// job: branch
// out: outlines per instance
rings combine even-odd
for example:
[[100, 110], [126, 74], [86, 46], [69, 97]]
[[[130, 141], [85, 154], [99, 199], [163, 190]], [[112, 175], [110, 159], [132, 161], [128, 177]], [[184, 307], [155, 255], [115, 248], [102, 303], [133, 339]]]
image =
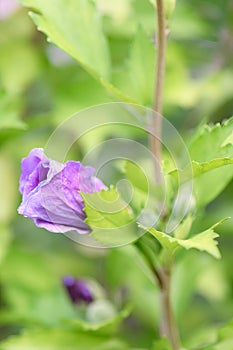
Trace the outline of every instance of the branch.
[[171, 271], [168, 270], [164, 267], [163, 266], [159, 272], [161, 282], [162, 282], [160, 286], [161, 290], [161, 299], [162, 317], [161, 328], [160, 332], [162, 337], [166, 337], [170, 342], [174, 350], [179, 350], [180, 348], [180, 342], [178, 329], [175, 320], [172, 308], [171, 299]]
[[165, 69], [166, 47], [166, 24], [165, 15], [164, 0], [156, 0], [157, 10], [157, 65], [156, 70], [155, 81], [154, 104], [153, 109], [155, 113], [154, 114], [152, 122], [151, 129], [152, 134], [150, 136], [150, 146], [152, 153], [157, 161], [155, 163], [155, 174], [157, 183], [161, 184], [162, 178], [160, 169], [161, 159], [161, 151], [162, 147], [161, 143], [162, 127], [162, 106], [163, 90]]
[[[167, 33], [164, 0], [156, 0], [157, 14], [157, 62], [155, 80], [154, 105], [153, 107], [154, 113], [152, 121], [150, 139], [150, 145], [151, 151], [155, 158], [155, 177], [158, 184], [162, 184], [162, 175], [160, 170], [162, 147], [161, 141], [162, 131], [162, 116], [163, 94], [164, 77], [165, 73], [166, 49]], [[152, 269], [160, 287], [162, 314], [161, 335], [168, 338], [174, 350], [180, 350], [180, 345], [179, 335], [173, 312], [171, 302], [171, 271], [164, 266], [159, 269], [154, 267], [152, 263]]]

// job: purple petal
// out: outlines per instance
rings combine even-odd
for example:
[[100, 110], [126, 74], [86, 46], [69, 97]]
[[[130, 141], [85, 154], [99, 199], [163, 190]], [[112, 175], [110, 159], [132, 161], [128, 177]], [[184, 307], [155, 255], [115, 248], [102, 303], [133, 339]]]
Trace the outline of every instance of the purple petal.
[[38, 185], [40, 181], [44, 180], [47, 176], [49, 163], [49, 159], [44, 155], [43, 149], [37, 148], [31, 151], [28, 157], [22, 159], [21, 168], [22, 166], [22, 171], [20, 179], [20, 191], [22, 194], [26, 194], [30, 192], [32, 190]]
[[56, 186], [54, 189], [52, 181], [44, 186], [37, 189], [32, 193], [23, 201], [18, 210], [19, 213], [27, 217], [31, 217], [37, 226], [45, 228], [52, 232], [61, 232], [63, 233], [69, 231], [74, 230], [80, 233], [86, 233], [90, 232], [89, 226], [84, 222], [85, 218], [85, 215], [79, 205], [83, 206], [80, 195], [77, 192], [76, 195], [80, 197], [80, 202], [76, 202], [76, 210], [74, 210], [70, 207], [69, 202], [67, 204], [66, 199], [61, 190], [58, 193], [56, 190]]
[[67, 291], [69, 296], [73, 303], [77, 303], [81, 302], [90, 303], [94, 300], [93, 295], [93, 294], [86, 281], [84, 280], [78, 279], [78, 280], [71, 276], [65, 276], [63, 279], [63, 283]]
[[75, 280], [74, 278], [70, 276], [67, 276], [63, 278], [63, 283], [66, 288], [67, 291], [70, 298], [73, 303], [76, 303], [78, 300], [78, 298], [75, 284]]
[[76, 286], [77, 294], [78, 294], [80, 299], [83, 301], [87, 303], [91, 303], [93, 300], [93, 295], [90, 289], [87, 284], [84, 280], [76, 280]]
[[87, 166], [82, 166], [81, 164], [79, 174], [80, 191], [84, 192], [85, 193], [89, 193], [98, 192], [102, 190], [102, 189], [106, 189], [106, 186], [100, 180], [93, 176], [95, 172], [95, 170], [93, 167]]
[[106, 188], [104, 184], [97, 178], [93, 176], [95, 169], [91, 167], [85, 167], [79, 162], [69, 161], [64, 164], [48, 159], [44, 154], [43, 149], [33, 149], [30, 153], [28, 157], [23, 159], [22, 164], [22, 174], [20, 180], [20, 190], [23, 195], [23, 199], [18, 211], [21, 214], [32, 219], [37, 226], [42, 227], [52, 232], [65, 232], [73, 230], [80, 233], [88, 233], [92, 230], [85, 222], [86, 216], [83, 210], [84, 206], [82, 197], [78, 191], [92, 193]]

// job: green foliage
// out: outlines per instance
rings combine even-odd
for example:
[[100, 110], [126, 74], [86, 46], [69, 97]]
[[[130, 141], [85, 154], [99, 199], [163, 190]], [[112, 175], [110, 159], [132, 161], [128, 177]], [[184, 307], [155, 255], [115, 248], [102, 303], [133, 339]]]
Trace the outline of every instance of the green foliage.
[[[217, 124], [211, 127], [209, 126], [205, 126], [199, 130], [197, 132], [189, 147], [190, 156], [193, 161], [206, 163], [198, 165], [194, 162], [194, 173], [199, 176], [194, 181], [194, 190], [197, 206], [204, 206], [214, 199], [224, 188], [229, 182], [233, 176], [233, 166], [220, 168], [226, 164], [232, 164], [233, 150], [233, 145], [231, 140], [231, 136], [233, 132], [233, 119], [230, 119], [222, 124]], [[209, 170], [214, 170], [210, 173], [204, 173]], [[221, 159], [217, 160], [216, 158], [231, 158], [229, 159]]]
[[[217, 124], [211, 127], [207, 125], [202, 126], [195, 134], [189, 148], [191, 160], [191, 165], [184, 169], [179, 170], [175, 168], [167, 173], [182, 182], [188, 181], [193, 178], [194, 194], [196, 205], [198, 208], [206, 205], [214, 199], [227, 185], [233, 176], [233, 144], [232, 140], [233, 126], [233, 119], [231, 118], [221, 125], [222, 124]], [[230, 166], [226, 168], [227, 164]]]
[[233, 159], [231, 158], [217, 158], [208, 162], [204, 162], [200, 163], [195, 161], [192, 161], [192, 167], [187, 168], [183, 170], [174, 169], [168, 173], [173, 176], [177, 179], [179, 175], [184, 182], [189, 180], [193, 177], [195, 178], [200, 176], [206, 173], [221, 167], [228, 165], [232, 165], [233, 163]]
[[87, 216], [86, 221], [93, 231], [90, 235], [91, 237], [104, 244], [120, 245], [128, 243], [137, 239], [138, 237], [135, 231], [136, 226], [133, 221], [134, 217], [132, 210], [127, 203], [122, 200], [116, 189], [112, 186], [109, 190], [103, 190], [98, 193], [89, 194], [85, 193], [81, 193], [85, 205], [84, 210]]
[[[130, 48], [128, 57], [126, 61], [124, 69], [114, 76], [114, 82], [119, 88], [122, 91], [133, 100], [143, 105], [151, 105], [153, 96], [154, 87], [155, 65], [155, 47], [151, 39], [140, 26], [137, 31], [134, 37]], [[147, 68], [145, 71], [145, 66]]]
[[84, 200], [85, 206], [84, 210], [87, 216], [86, 222], [93, 228], [117, 228], [121, 226], [129, 224], [133, 218], [132, 211], [125, 202], [121, 199], [119, 194], [115, 188], [112, 187], [108, 190], [103, 190], [98, 193], [96, 192], [92, 194], [81, 193]]
[[[47, 35], [48, 39], [74, 58], [92, 75], [102, 84], [111, 95], [120, 100], [124, 101], [140, 103], [148, 105], [152, 104], [154, 74], [155, 49], [151, 40], [141, 27], [137, 31], [129, 53], [129, 57], [125, 59], [125, 67], [120, 72], [120, 74], [113, 72], [113, 82], [111, 78], [111, 72], [109, 52], [109, 48], [101, 26], [101, 19], [94, 4], [90, 1], [80, 2], [75, 1], [69, 4], [68, 9], [66, 3], [62, 0], [57, 3], [33, 0], [22, 0], [21, 2], [32, 10], [30, 14], [39, 29]], [[64, 18], [64, 13], [66, 13], [66, 18]], [[143, 69], [146, 65], [147, 70]]]
[[233, 322], [231, 321], [230, 323], [226, 325], [219, 329], [217, 337], [217, 340], [215, 344], [207, 347], [204, 347], [203, 350], [227, 350], [232, 348], [233, 344]]
[[[0, 161], [0, 315], [1, 333], [0, 349], [99, 349], [152, 349], [171, 350], [166, 340], [154, 341], [159, 337], [155, 330], [159, 328], [159, 292], [152, 272], [143, 255], [132, 245], [110, 250], [96, 250], [77, 245], [60, 235], [49, 234], [18, 215], [16, 209], [20, 201], [16, 194], [18, 183], [20, 161], [33, 147], [44, 146], [54, 129], [69, 116], [84, 108], [107, 102], [112, 98], [151, 106], [156, 55], [154, 1], [126, 0], [65, 1], [23, 0], [37, 26], [54, 44], [70, 56], [65, 56], [39, 33], [23, 8], [0, 22], [0, 144], [1, 148]], [[175, 0], [165, 0], [166, 16], [169, 29], [164, 96], [164, 114], [180, 132], [187, 142], [191, 157], [192, 169], [169, 169], [168, 207], [170, 211], [178, 176], [187, 181], [192, 170], [197, 211], [188, 216], [170, 236], [155, 229], [147, 243], [156, 262], [183, 249], [189, 250], [188, 254], [180, 254], [174, 267], [172, 296], [176, 317], [180, 327], [185, 349], [220, 350], [232, 350], [232, 321], [216, 332], [216, 322], [223, 324], [232, 317], [232, 224], [230, 220], [220, 228], [222, 261], [215, 261], [212, 256], [219, 258], [215, 229], [210, 223], [232, 214], [232, 148], [233, 140], [232, 115], [233, 101], [232, 82], [233, 78], [231, 41], [232, 35], [232, 4], [228, 1], [179, 0], [174, 8]], [[147, 160], [141, 159], [142, 170], [134, 164], [126, 162], [124, 177], [130, 181], [134, 190], [132, 199], [128, 205], [118, 198], [114, 189], [107, 191], [102, 208], [98, 199], [88, 198], [87, 210], [93, 227], [92, 238], [106, 246], [127, 244], [139, 238], [133, 220], [147, 203], [153, 210], [161, 194], [158, 188], [152, 186]], [[89, 322], [78, 308], [73, 307], [62, 286], [62, 277], [67, 274], [99, 281], [105, 286], [103, 300], [111, 300], [116, 315], [104, 321]], [[72, 148], [68, 157], [76, 160], [81, 159], [92, 146], [113, 136], [126, 137], [147, 144], [146, 136], [129, 129], [114, 130], [110, 124], [104, 132], [97, 130]], [[130, 314], [122, 294], [133, 303], [133, 313], [121, 328], [117, 326]], [[130, 343], [129, 347], [115, 338], [116, 331]], [[18, 334], [23, 327], [28, 331], [11, 338], [11, 334]], [[210, 254], [198, 254], [199, 249]], [[220, 122], [225, 118], [229, 118], [228, 122]], [[116, 212], [108, 213], [112, 207]], [[190, 143], [190, 133], [194, 135]], [[203, 227], [211, 227], [203, 232]], [[104, 230], [106, 224], [110, 229]]]
[[[155, 64], [155, 47], [150, 38], [146, 34], [141, 27], [139, 27], [136, 34], [130, 50], [127, 70], [129, 74], [125, 76], [125, 80], [130, 82], [130, 89], [129, 94], [139, 103], [143, 105], [150, 105], [152, 104], [154, 88]], [[145, 66], [147, 68], [145, 71]]]
[[121, 341], [113, 338], [107, 339], [104, 337], [78, 332], [76, 330], [54, 329], [45, 329], [45, 330], [26, 332], [20, 336], [13, 337], [7, 340], [0, 345], [0, 350], [30, 350], [38, 348], [42, 348], [46, 350], [64, 350], [68, 349], [73, 350], [79, 349], [96, 350], [125, 350], [129, 348]]
[[12, 246], [1, 266], [0, 279], [4, 283], [3, 294], [8, 306], [0, 313], [0, 324], [22, 324], [31, 327], [34, 325], [47, 326], [58, 326], [63, 318], [67, 318], [75, 317], [75, 313], [59, 282], [60, 278], [54, 275], [52, 268], [48, 269], [48, 261], [39, 254], [32, 252], [29, 253], [25, 250], [20, 250]]
[[137, 212], [139, 212], [144, 208], [149, 195], [149, 186], [148, 179], [145, 175], [144, 170], [135, 164], [131, 162], [127, 161], [124, 165], [124, 173], [127, 179], [133, 187], [133, 196], [130, 204], [135, 208]]
[[120, 323], [126, 318], [130, 315], [131, 308], [128, 306], [122, 310], [114, 316], [109, 318], [109, 319], [97, 322], [88, 322], [84, 320], [78, 319], [77, 317], [72, 319], [66, 320], [65, 323], [74, 329], [80, 330], [85, 332], [89, 331], [96, 332], [99, 334], [107, 335], [105, 334], [111, 334], [118, 328]]
[[100, 19], [94, 5], [91, 1], [75, 1], [69, 2], [69, 7], [64, 0], [52, 1], [22, 0], [23, 4], [32, 10], [31, 16], [40, 30], [44, 32], [50, 40], [73, 57], [90, 72], [97, 76], [107, 78], [110, 74], [110, 68], [108, 48], [106, 42], [106, 40], [102, 32]]
[[218, 243], [215, 239], [219, 236], [214, 230], [217, 226], [221, 224], [226, 219], [224, 219], [214, 225], [210, 228], [188, 239], [178, 239], [173, 237], [168, 234], [159, 231], [154, 228], [150, 228], [142, 227], [149, 232], [159, 241], [161, 245], [167, 252], [169, 257], [174, 256], [181, 248], [185, 248], [187, 250], [192, 249], [196, 249], [200, 251], [204, 251], [208, 253], [217, 259], [220, 259], [221, 255], [217, 246]]
[[181, 223], [176, 229], [174, 232], [174, 237], [178, 239], [184, 239], [188, 236], [192, 225], [193, 219], [194, 218], [190, 215], [188, 215]]

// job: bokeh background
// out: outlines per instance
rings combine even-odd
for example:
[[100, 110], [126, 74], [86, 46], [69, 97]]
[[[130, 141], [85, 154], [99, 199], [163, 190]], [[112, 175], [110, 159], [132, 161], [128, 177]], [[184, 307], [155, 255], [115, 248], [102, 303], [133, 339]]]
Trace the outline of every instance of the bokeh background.
[[[37, 31], [26, 10], [13, 0], [0, 0], [0, 293], [0, 340], [19, 333], [25, 329], [57, 327], [65, 320], [71, 320], [78, 316], [79, 311], [74, 308], [66, 294], [62, 284], [62, 276], [69, 275], [85, 278], [91, 281], [116, 308], [120, 309], [123, 294], [133, 306], [133, 311], [120, 328], [121, 334], [135, 347], [150, 347], [158, 328], [159, 305], [157, 288], [141, 269], [134, 252], [130, 247], [102, 251], [84, 247], [76, 244], [62, 235], [50, 233], [35, 227], [31, 221], [17, 215], [17, 208], [21, 200], [18, 190], [21, 158], [27, 155], [33, 147], [43, 147], [54, 129], [68, 117], [86, 107], [112, 101], [112, 97], [73, 59], [46, 40], [45, 36]], [[233, 104], [233, 39], [233, 1], [193, 0], [178, 0], [171, 22], [168, 46], [166, 80], [164, 94], [164, 116], [170, 120], [186, 141], [193, 133], [195, 128], [206, 122], [219, 122], [232, 116]], [[220, 234], [219, 244], [223, 257], [221, 262], [199, 253], [186, 254], [178, 263], [175, 272], [173, 293], [175, 310], [182, 337], [187, 347], [194, 347], [200, 343], [210, 342], [215, 336], [215, 329], [233, 317], [233, 238], [232, 234], [233, 224], [231, 219], [217, 229]], [[116, 79], [124, 80], [125, 63], [129, 58], [130, 48], [139, 24], [153, 40], [155, 25], [153, 7], [149, 1], [133, 0], [112, 1], [95, 0], [103, 18], [104, 30], [108, 40]], [[199, 231], [225, 217], [233, 215], [233, 182], [231, 182], [220, 196], [201, 213], [195, 224]], [[73, 148], [69, 156], [78, 160], [80, 155], [85, 154], [85, 144], [81, 148]], [[150, 99], [144, 103], [150, 107]], [[131, 139], [138, 137], [132, 133]]]

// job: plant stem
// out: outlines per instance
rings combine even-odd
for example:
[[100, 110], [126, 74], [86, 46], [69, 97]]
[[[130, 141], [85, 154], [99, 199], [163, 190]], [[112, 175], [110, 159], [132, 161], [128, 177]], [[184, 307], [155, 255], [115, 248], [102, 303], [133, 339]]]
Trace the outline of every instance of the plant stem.
[[161, 160], [161, 151], [162, 147], [161, 143], [162, 127], [162, 104], [163, 90], [165, 69], [166, 41], [166, 24], [165, 15], [164, 0], [156, 0], [157, 12], [157, 62], [155, 80], [154, 104], [153, 109], [155, 113], [154, 113], [151, 126], [150, 145], [151, 151], [157, 161], [155, 161], [155, 175], [157, 183], [161, 185], [162, 179], [160, 168]]
[[157, 282], [158, 286], [160, 290], [161, 302], [161, 309], [162, 319], [160, 327], [160, 333], [161, 337], [166, 337], [169, 341], [174, 350], [179, 350], [180, 346], [179, 333], [176, 325], [171, 302], [171, 267], [168, 268], [164, 266], [158, 266], [158, 264], [155, 264], [155, 260], [151, 253], [151, 247], [147, 243], [142, 237], [134, 243], [144, 258], [148, 266], [154, 274], [155, 282]]
[[[166, 50], [167, 32], [165, 14], [164, 0], [155, 0], [157, 9], [157, 62], [155, 78], [154, 107], [153, 105], [154, 114], [151, 125], [150, 144], [151, 151], [156, 160], [155, 163], [155, 179], [158, 184], [162, 184], [162, 175], [160, 170], [162, 147], [161, 139], [162, 135], [162, 108], [163, 90], [165, 70]], [[167, 337], [171, 344], [174, 350], [180, 350], [180, 343], [178, 330], [176, 325], [171, 303], [171, 267], [161, 266], [159, 269], [153, 265], [153, 262], [149, 261], [159, 286], [161, 294], [162, 317], [161, 328], [161, 336]]]
[[175, 321], [171, 303], [171, 271], [170, 271], [164, 267], [159, 272], [161, 282], [160, 286], [161, 290], [161, 297], [162, 319], [161, 326], [160, 333], [161, 331], [161, 336], [166, 337], [170, 342], [174, 350], [178, 350], [180, 349], [180, 345], [179, 334]]

